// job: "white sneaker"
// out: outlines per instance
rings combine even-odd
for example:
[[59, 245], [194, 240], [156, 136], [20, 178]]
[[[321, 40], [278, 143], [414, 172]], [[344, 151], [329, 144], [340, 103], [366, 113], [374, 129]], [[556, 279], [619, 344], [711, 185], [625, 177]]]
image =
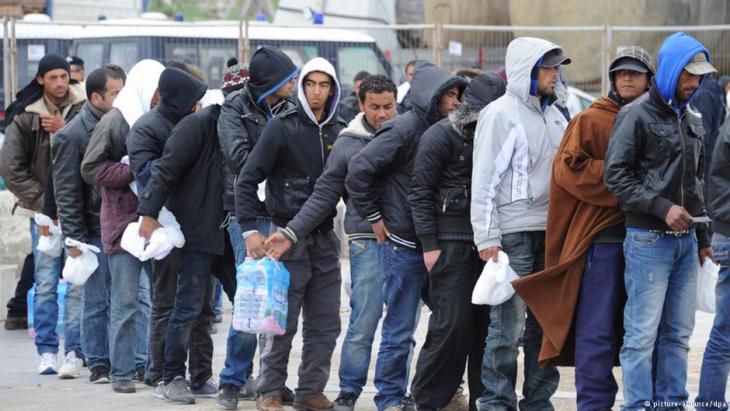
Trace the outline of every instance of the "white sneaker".
[[67, 353], [63, 363], [59, 370], [59, 377], [62, 379], [72, 379], [80, 376], [83, 365], [83, 360], [77, 357], [74, 351], [70, 351], [72, 352]]
[[57, 353], [43, 353], [40, 359], [40, 363], [38, 367], [38, 373], [42, 375], [48, 375], [57, 373]]
[[159, 399], [164, 400], [166, 399], [165, 394], [164, 386], [164, 382], [165, 381], [161, 380], [154, 386], [153, 391], [153, 396]]

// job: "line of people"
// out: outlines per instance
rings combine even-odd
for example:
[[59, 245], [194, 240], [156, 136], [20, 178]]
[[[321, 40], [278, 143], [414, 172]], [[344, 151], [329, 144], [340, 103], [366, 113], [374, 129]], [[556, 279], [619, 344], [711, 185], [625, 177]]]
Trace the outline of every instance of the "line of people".
[[[85, 96], [71, 80], [67, 60], [51, 53], [41, 60], [36, 77], [7, 110], [5, 144], [0, 152], [0, 173], [27, 216], [40, 211], [59, 220], [65, 237], [102, 247], [98, 269], [82, 287], [70, 286], [66, 299], [65, 363], [57, 370], [56, 291], [62, 260], [35, 251], [38, 236], [50, 234], [31, 220], [35, 266], [35, 324], [40, 373], [76, 378], [86, 362], [93, 382], [110, 382], [117, 393], [135, 392], [135, 381], [153, 386], [155, 396], [174, 404], [193, 404], [196, 397], [214, 397], [226, 409], [236, 409], [239, 398], [256, 398], [258, 410], [354, 410], [368, 378], [373, 342], [382, 318], [381, 341], [375, 362], [375, 404], [379, 411], [549, 409], [559, 381], [557, 366], [575, 366], [578, 410], [612, 409], [618, 389], [611, 369], [620, 363], [624, 385], [623, 410], [685, 408], [688, 341], [694, 325], [694, 304], [698, 263], [709, 257], [726, 263], [730, 232], [726, 198], [730, 135], [721, 135], [712, 154], [708, 199], [703, 194], [706, 157], [702, 117], [688, 102], [712, 67], [708, 50], [690, 35], [675, 33], [662, 44], [657, 67], [651, 55], [637, 45], [621, 49], [609, 67], [611, 91], [569, 122], [557, 103], [565, 96], [560, 67], [572, 63], [560, 46], [543, 39], [520, 37], [510, 43], [505, 56], [507, 83], [495, 73], [458, 77], [426, 61], [414, 61], [406, 99], [387, 76], [358, 74], [356, 92], [346, 103], [351, 122], [341, 121], [341, 89], [334, 66], [318, 57], [299, 68], [279, 49], [263, 46], [244, 64], [229, 66], [221, 86], [225, 101], [201, 107], [207, 84], [185, 65], [142, 60], [127, 74], [110, 64], [89, 73]], [[247, 258], [268, 257], [282, 261], [291, 274], [285, 335], [256, 335], [229, 328], [224, 369], [213, 379], [211, 331], [216, 276], [232, 301], [236, 283], [224, 275]], [[724, 265], [718, 283], [718, 312], [703, 363], [699, 397], [700, 409], [727, 409], [724, 396], [730, 362], [730, 325], [726, 308], [728, 271]], [[164, 207], [176, 216], [186, 244], [160, 261], [142, 262], [120, 246], [123, 230], [139, 218], [139, 234], [149, 240], [162, 225], [158, 219]], [[350, 315], [339, 366], [339, 396], [332, 402], [324, 394], [340, 329], [340, 243], [332, 228], [339, 200], [346, 201], [344, 228], [348, 238], [351, 279]], [[519, 279], [513, 283], [517, 295], [495, 307], [473, 305], [470, 296], [487, 260], [497, 260], [504, 251]], [[286, 388], [288, 364], [301, 313], [303, 344], [296, 390]], [[409, 389], [414, 337], [423, 303], [431, 311], [427, 331]], [[520, 341], [524, 347], [524, 382], [520, 401], [515, 391]], [[713, 221], [712, 244], [706, 220], [705, 204]], [[260, 354], [258, 377], [254, 379], [254, 356]], [[81, 254], [77, 247], [66, 247], [70, 258]], [[466, 372], [469, 395], [467, 402], [462, 384]], [[400, 100], [407, 110], [397, 115]]]

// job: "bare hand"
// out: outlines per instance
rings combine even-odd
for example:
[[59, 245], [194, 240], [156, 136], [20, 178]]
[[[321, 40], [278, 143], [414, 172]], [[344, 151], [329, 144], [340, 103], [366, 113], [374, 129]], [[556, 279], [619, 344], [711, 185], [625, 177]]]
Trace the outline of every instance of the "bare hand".
[[65, 122], [62, 118], [50, 115], [40, 115], [41, 126], [45, 132], [51, 133], [55, 133], [59, 130], [65, 126]]
[[499, 246], [494, 246], [496, 247], [490, 247], [479, 252], [480, 258], [485, 262], [489, 262], [487, 261], [491, 258], [494, 262], [498, 262], [498, 253], [503, 249]]
[[264, 246], [267, 254], [272, 258], [277, 260], [281, 258], [286, 252], [290, 250], [292, 243], [288, 238], [281, 233], [278, 232], [273, 234], [265, 241]]
[[266, 254], [264, 250], [263, 245], [265, 239], [263, 235], [257, 232], [248, 236], [245, 240], [246, 244], [247, 256], [257, 259], [263, 258]]
[[83, 254], [81, 250], [77, 247], [69, 247], [67, 248], [68, 252], [68, 255], [73, 258], [76, 258], [82, 255]]
[[51, 236], [52, 234], [49, 226], [40, 226], [39, 224], [38, 229], [38, 231], [41, 236]]
[[674, 231], [683, 231], [689, 229], [692, 223], [692, 218], [685, 208], [678, 205], [672, 205], [666, 215], [664, 219], [669, 228]]
[[437, 250], [433, 250], [425, 252], [424, 251], [423, 257], [425, 266], [426, 266], [428, 272], [431, 272], [432, 269], [438, 260], [441, 254], [441, 250], [439, 249], [435, 249]]
[[386, 242], [390, 235], [390, 233], [384, 223], [382, 219], [372, 225], [372, 228], [376, 236], [377, 242], [381, 244]]
[[708, 246], [699, 250], [699, 256], [700, 264], [703, 264], [706, 258], [708, 258], [714, 261], [712, 250], [712, 246]]
[[153, 232], [162, 226], [155, 218], [148, 216], [143, 216], [139, 228], [139, 235], [149, 240]]

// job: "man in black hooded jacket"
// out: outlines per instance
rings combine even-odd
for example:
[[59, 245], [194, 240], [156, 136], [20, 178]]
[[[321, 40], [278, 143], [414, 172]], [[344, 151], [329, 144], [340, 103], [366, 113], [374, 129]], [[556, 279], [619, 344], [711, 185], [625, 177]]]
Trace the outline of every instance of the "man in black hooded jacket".
[[[191, 113], [194, 107], [205, 92], [206, 86], [186, 72], [176, 68], [167, 68], [161, 73], [158, 87], [160, 101], [155, 108], [142, 115], [131, 128], [126, 142], [130, 165], [138, 187], [138, 196], [142, 195], [149, 180], [154, 163], [162, 156], [165, 144], [172, 130], [178, 122]], [[155, 386], [156, 395], [162, 395], [161, 386], [157, 386], [162, 378], [165, 355], [166, 332], [173, 304], [177, 282], [177, 251], [173, 250], [165, 259], [153, 262], [153, 271], [151, 279], [152, 297], [149, 350], [150, 363], [147, 375]], [[210, 338], [208, 321], [212, 321], [214, 314], [211, 307], [210, 313], [206, 311], [192, 332], [193, 348], [191, 352], [191, 383], [193, 389], [203, 386], [212, 374], [212, 354], [213, 346]], [[211, 281], [210, 290], [211, 297], [213, 289]]]
[[426, 131], [419, 144], [415, 159], [409, 199], [416, 231], [423, 248], [424, 262], [429, 273], [429, 297], [432, 311], [427, 337], [418, 359], [412, 390], [419, 410], [441, 409], [447, 405], [459, 388], [468, 356], [469, 410], [476, 410], [475, 402], [484, 389], [481, 379], [481, 365], [489, 317], [488, 307], [472, 305], [470, 301], [473, 288], [482, 270], [483, 264], [473, 243], [473, 232], [470, 220], [470, 206], [473, 138], [480, 109], [505, 93], [505, 84], [498, 75], [490, 73], [478, 75], [470, 81], [462, 96], [460, 106]]
[[448, 115], [459, 104], [458, 99], [466, 84], [465, 80], [454, 76], [425, 61], [417, 61], [411, 94], [412, 109], [386, 124], [378, 131], [376, 138], [350, 161], [346, 183], [347, 190], [357, 211], [371, 223], [379, 244], [379, 261], [385, 278], [384, 291], [384, 300], [388, 310], [382, 324], [382, 341], [378, 356], [374, 381], [378, 392], [374, 400], [379, 410], [396, 411], [401, 410], [406, 385], [409, 350], [422, 288], [428, 278], [407, 198], [410, 190], [414, 159], [420, 138], [429, 127]]

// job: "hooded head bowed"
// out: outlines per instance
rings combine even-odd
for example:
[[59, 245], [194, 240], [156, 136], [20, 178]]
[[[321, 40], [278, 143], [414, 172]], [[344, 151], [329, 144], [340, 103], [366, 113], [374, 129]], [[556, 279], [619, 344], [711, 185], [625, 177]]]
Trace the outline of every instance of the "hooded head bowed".
[[285, 53], [278, 49], [265, 46], [258, 49], [251, 58], [249, 66], [249, 88], [257, 104], [261, 105], [264, 99], [275, 92], [298, 74], [299, 70]]
[[157, 61], [149, 59], [145, 59], [135, 64], [129, 72], [124, 86], [112, 105], [120, 110], [125, 120], [131, 128], [138, 119], [145, 113], [150, 110], [150, 104], [157, 88], [161, 73], [165, 69], [163, 65]]
[[197, 79], [185, 71], [175, 68], [166, 68], [161, 74], [159, 80], [158, 88], [160, 92], [160, 105], [177, 117], [181, 118], [190, 113], [194, 106], [203, 96], [207, 89], [207, 85]]
[[438, 121], [442, 117], [438, 110], [438, 106], [442, 97], [445, 92], [454, 87], [458, 88], [460, 96], [466, 86], [466, 80], [460, 77], [455, 76], [448, 72], [439, 68], [431, 62], [419, 60], [415, 64], [415, 69], [413, 78], [409, 92], [410, 99], [413, 109], [426, 118], [427, 121], [432, 124]]
[[[316, 124], [325, 124], [331, 120], [336, 114], [341, 92], [335, 69], [330, 62], [320, 57], [316, 57], [305, 64], [302, 69], [301, 74], [298, 80], [297, 97], [300, 105], [308, 117]], [[304, 79], [312, 72], [321, 72], [327, 74], [334, 81], [334, 87], [332, 96], [328, 98], [325, 109], [327, 116], [325, 120], [320, 122], [316, 119], [307, 101], [303, 86]]]
[[472, 138], [479, 113], [483, 108], [493, 101], [505, 94], [506, 90], [504, 82], [498, 74], [492, 73], [484, 73], [478, 75], [471, 80], [464, 90], [461, 100], [462, 105], [448, 115], [454, 129], [462, 136]]
[[[658, 61], [659, 65], [655, 77], [655, 83], [657, 90], [665, 102], [671, 106], [678, 113], [682, 111], [691, 97], [683, 102], [678, 102], [675, 97], [677, 84], [682, 72], [698, 53], [704, 53], [706, 64], [709, 65], [710, 59], [710, 53], [702, 44], [691, 36], [682, 32], [678, 32], [668, 37], [662, 45], [658, 54]], [[702, 75], [701, 83], [704, 79], [705, 75]]]

